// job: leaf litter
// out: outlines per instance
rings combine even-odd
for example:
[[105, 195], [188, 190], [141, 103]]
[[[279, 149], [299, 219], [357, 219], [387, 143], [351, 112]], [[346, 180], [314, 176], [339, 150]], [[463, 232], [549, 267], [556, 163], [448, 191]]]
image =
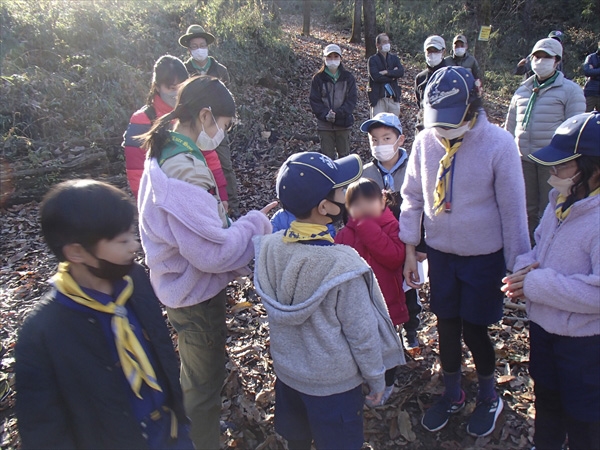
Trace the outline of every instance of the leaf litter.
[[[426, 285], [421, 294], [424, 305], [420, 335], [421, 347], [407, 351], [407, 364], [398, 371], [393, 393], [387, 405], [373, 409], [365, 409], [365, 449], [510, 449], [531, 447], [533, 431], [533, 384], [528, 374], [528, 325], [523, 304], [507, 300], [504, 320], [490, 328], [497, 355], [498, 390], [507, 404], [495, 430], [489, 437], [475, 439], [466, 433], [467, 414], [473, 410], [477, 379], [473, 359], [464, 348], [463, 385], [470, 403], [467, 408], [452, 418], [446, 428], [437, 433], [428, 433], [420, 425], [421, 416], [442, 392], [435, 317], [428, 310]], [[345, 65], [354, 73], [360, 91], [351, 146], [366, 162], [369, 158], [368, 141], [358, 130], [358, 125], [368, 118], [366, 63], [361, 45], [348, 44], [348, 33], [314, 19], [311, 38], [300, 36], [301, 16], [286, 16], [283, 26], [298, 57], [295, 78], [277, 81], [289, 89], [277, 89], [259, 85], [247, 88], [244, 97], [239, 98], [241, 123], [231, 135], [234, 162], [239, 180], [242, 211], [261, 207], [274, 198], [274, 182], [279, 165], [293, 152], [319, 150], [314, 121], [307, 101], [311, 77], [321, 64], [321, 50], [327, 43], [336, 42], [343, 47]], [[228, 301], [227, 377], [222, 394], [223, 405], [221, 421], [223, 449], [247, 449], [266, 450], [285, 449], [284, 440], [273, 431], [275, 376], [269, 351], [268, 319], [250, 277], [234, 280], [227, 289]], [[20, 325], [39, 299], [48, 289], [47, 281], [55, 270], [56, 261], [47, 251], [40, 235], [37, 201], [0, 210], [0, 298], [1, 342], [8, 352], [2, 359], [0, 377], [14, 386], [14, 346]], [[409, 149], [413, 139], [417, 109], [412, 98], [412, 81], [420, 69], [407, 63], [402, 85], [402, 119]], [[0, 413], [0, 448], [19, 448], [19, 442], [13, 392]], [[488, 99], [488, 112], [493, 122], [501, 123], [505, 106], [501, 99]], [[263, 122], [243, 122], [245, 108], [263, 111]], [[177, 346], [177, 335], [173, 332], [173, 342]]]

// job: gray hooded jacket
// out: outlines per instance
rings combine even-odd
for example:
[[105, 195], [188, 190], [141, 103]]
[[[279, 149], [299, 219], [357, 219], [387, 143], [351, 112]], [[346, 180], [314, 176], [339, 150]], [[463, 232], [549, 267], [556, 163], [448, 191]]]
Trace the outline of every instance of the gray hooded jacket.
[[322, 246], [282, 242], [283, 231], [271, 235], [255, 237], [256, 258], [254, 282], [269, 316], [271, 353], [276, 374], [283, 383], [303, 393], [318, 396], [326, 396], [348, 391], [367, 381], [372, 392], [382, 392], [385, 386], [384, 374], [385, 370], [405, 363], [402, 347], [387, 310], [382, 294], [371, 269], [353, 248], [341, 245]]

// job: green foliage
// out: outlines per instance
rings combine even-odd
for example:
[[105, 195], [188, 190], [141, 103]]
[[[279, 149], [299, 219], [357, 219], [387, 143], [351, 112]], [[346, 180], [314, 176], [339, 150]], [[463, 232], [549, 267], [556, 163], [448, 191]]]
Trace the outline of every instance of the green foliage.
[[0, 129], [4, 144], [4, 157], [19, 156], [7, 154], [11, 136], [23, 136], [36, 141], [37, 145], [66, 148], [70, 145], [90, 145], [94, 143], [114, 149], [112, 157], [118, 158], [121, 137], [131, 114], [143, 105], [150, 83], [152, 68], [156, 60], [165, 53], [187, 58], [186, 50], [178, 45], [178, 38], [191, 23], [201, 23], [218, 37], [218, 45], [211, 47], [211, 52], [229, 68], [234, 81], [232, 90], [243, 103], [243, 85], [255, 82], [267, 72], [281, 75], [293, 65], [293, 56], [280, 30], [261, 1], [225, 0], [171, 0], [167, 2], [160, 0], [14, 0], [0, 3], [0, 27], [2, 31], [0, 50], [0, 96], [3, 100], [0, 106]]

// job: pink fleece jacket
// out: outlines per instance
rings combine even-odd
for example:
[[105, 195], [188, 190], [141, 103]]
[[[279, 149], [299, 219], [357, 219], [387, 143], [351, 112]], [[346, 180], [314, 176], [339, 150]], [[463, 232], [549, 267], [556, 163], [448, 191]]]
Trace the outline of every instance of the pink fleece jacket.
[[550, 202], [535, 233], [536, 246], [530, 251], [518, 257], [514, 269], [519, 270], [537, 261], [541, 266], [526, 275], [524, 285], [524, 293], [527, 299], [527, 310], [529, 318], [547, 331], [554, 334], [574, 337], [600, 335], [600, 195], [595, 196], [578, 201], [573, 206], [570, 213], [559, 227], [555, 212], [557, 191], [553, 189], [550, 193]]
[[472, 130], [466, 133], [461, 146], [456, 154], [453, 187], [452, 212], [435, 215], [433, 207], [439, 162], [446, 152], [432, 129], [423, 130], [416, 138], [409, 159], [404, 182], [401, 191], [400, 239], [407, 244], [418, 246], [421, 238], [421, 218], [423, 213], [427, 245], [439, 251], [462, 256], [487, 255], [503, 249], [507, 268], [511, 271], [516, 257], [530, 249], [527, 227], [524, 181], [519, 153], [511, 135], [499, 127], [490, 123], [482, 110]]
[[249, 273], [247, 266], [254, 256], [252, 236], [271, 234], [272, 229], [269, 219], [259, 211], [252, 211], [235, 222], [228, 228], [224, 228], [217, 211], [217, 203], [213, 196], [200, 187], [166, 176], [155, 159], [148, 159], [145, 163], [138, 196], [139, 220], [141, 242], [146, 256], [146, 262], [150, 270], [150, 279], [158, 297], [165, 306], [175, 308], [189, 306], [208, 300], [225, 288], [235, 277]]

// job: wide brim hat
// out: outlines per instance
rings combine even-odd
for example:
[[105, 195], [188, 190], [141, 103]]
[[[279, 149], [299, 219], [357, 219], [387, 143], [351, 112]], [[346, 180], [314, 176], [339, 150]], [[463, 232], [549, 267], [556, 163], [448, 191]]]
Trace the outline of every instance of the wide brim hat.
[[212, 44], [215, 40], [215, 36], [210, 33], [205, 31], [205, 29], [199, 25], [195, 24], [191, 25], [187, 28], [186, 34], [182, 35], [179, 39], [179, 44], [184, 47], [188, 48], [190, 40], [194, 38], [201, 37], [205, 39], [208, 45]]
[[557, 129], [549, 145], [527, 156], [535, 162], [545, 166], [558, 165], [578, 158], [583, 155], [600, 157], [600, 112], [593, 112], [576, 115], [563, 122]]

